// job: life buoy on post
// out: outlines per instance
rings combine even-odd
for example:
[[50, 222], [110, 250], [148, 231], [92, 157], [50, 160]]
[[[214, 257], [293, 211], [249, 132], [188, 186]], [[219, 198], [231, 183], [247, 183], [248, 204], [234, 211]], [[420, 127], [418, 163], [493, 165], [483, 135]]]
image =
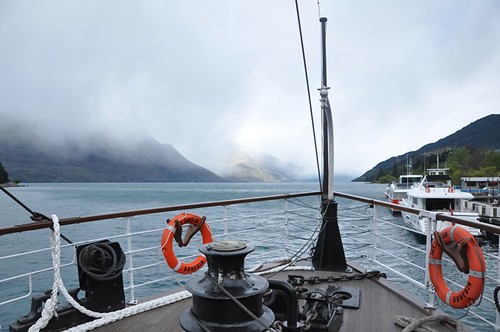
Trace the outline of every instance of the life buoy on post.
[[[481, 295], [484, 287], [486, 272], [486, 266], [484, 257], [481, 249], [474, 238], [466, 229], [456, 226], [450, 226], [439, 232], [435, 232], [435, 237], [432, 243], [429, 256], [429, 272], [432, 283], [437, 294], [442, 301], [454, 308], [463, 309], [473, 304]], [[468, 279], [463, 289], [459, 291], [451, 291], [446, 282], [443, 276], [441, 261], [443, 251], [456, 253], [451, 255], [460, 271], [469, 274]]]
[[[192, 262], [181, 262], [175, 255], [173, 248], [173, 243], [174, 237], [180, 247], [187, 246], [192, 236], [199, 230], [202, 236], [202, 242], [204, 245], [213, 241], [211, 232], [209, 226], [205, 221], [205, 217], [200, 217], [194, 214], [188, 213], [181, 213], [168, 222], [168, 224], [164, 230], [161, 242], [161, 249], [165, 259], [170, 268], [179, 273], [184, 274], [190, 274], [195, 272], [201, 268], [206, 262], [206, 257], [200, 253]], [[184, 225], [189, 223], [189, 229], [183, 241], [182, 239], [182, 225]]]

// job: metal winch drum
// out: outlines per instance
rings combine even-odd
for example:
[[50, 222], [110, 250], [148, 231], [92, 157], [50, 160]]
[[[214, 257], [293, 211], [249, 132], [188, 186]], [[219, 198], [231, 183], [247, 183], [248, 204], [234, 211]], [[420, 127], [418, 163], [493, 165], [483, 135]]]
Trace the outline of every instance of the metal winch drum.
[[[203, 331], [207, 330], [214, 331], [262, 331], [273, 323], [275, 317], [273, 312], [267, 307], [262, 304], [262, 298], [269, 285], [268, 281], [260, 276], [244, 273], [244, 260], [247, 254], [253, 251], [254, 247], [240, 241], [219, 241], [201, 246], [198, 250], [207, 257], [208, 270], [205, 275], [195, 277], [186, 283], [186, 288], [192, 295], [192, 307], [183, 312], [180, 318], [180, 324], [185, 331]], [[246, 310], [250, 311], [255, 317], [251, 316]]]

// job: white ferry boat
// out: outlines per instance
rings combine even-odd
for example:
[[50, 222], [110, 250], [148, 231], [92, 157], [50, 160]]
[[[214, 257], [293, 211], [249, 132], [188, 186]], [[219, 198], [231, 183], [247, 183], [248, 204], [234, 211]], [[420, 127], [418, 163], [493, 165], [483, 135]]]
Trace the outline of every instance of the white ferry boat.
[[[451, 181], [451, 177], [447, 174], [447, 168], [428, 169], [429, 174], [424, 177], [421, 182], [412, 186], [406, 193], [407, 197], [400, 202], [402, 206], [420, 209], [442, 214], [446, 214], [472, 221], [479, 221], [479, 215], [475, 212], [468, 211], [465, 207], [465, 203], [473, 199], [475, 197], [470, 193], [453, 188]], [[416, 214], [405, 211], [401, 211], [405, 224], [413, 231], [423, 235], [427, 234], [429, 222], [429, 218], [421, 214]], [[448, 221], [444, 221], [438, 220], [432, 227], [432, 232], [437, 231], [441, 231], [452, 224]], [[468, 230], [472, 235], [477, 236], [481, 235], [481, 231], [476, 228], [463, 225], [460, 225]]]
[[[407, 197], [407, 193], [411, 188], [413, 184], [419, 183], [423, 179], [423, 175], [413, 175], [407, 174], [405, 175], [400, 175], [398, 182], [394, 181], [390, 184], [387, 187], [385, 196], [390, 203], [396, 204], [400, 204], [403, 199]], [[399, 210], [390, 208], [393, 213], [401, 212]]]

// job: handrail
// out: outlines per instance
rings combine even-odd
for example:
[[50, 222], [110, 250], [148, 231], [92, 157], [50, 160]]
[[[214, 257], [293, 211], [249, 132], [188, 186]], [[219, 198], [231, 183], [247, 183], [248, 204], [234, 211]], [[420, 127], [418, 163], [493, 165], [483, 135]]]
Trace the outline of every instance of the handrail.
[[[178, 205], [154, 208], [137, 210], [125, 211], [98, 215], [94, 215], [82, 217], [73, 217], [61, 219], [59, 221], [60, 226], [110, 219], [123, 218], [141, 215], [182, 210], [231, 205], [283, 199], [320, 195], [320, 191], [315, 191], [313, 192], [306, 192], [286, 194], [275, 195], [227, 200], [207, 202]], [[0, 236], [13, 233], [29, 231], [53, 227], [52, 226], [52, 222], [49, 221], [45, 222], [35, 222], [0, 228]]]
[[[226, 210], [228, 206], [246, 203], [253, 203], [258, 204], [263, 201], [276, 202], [285, 202], [283, 208], [273, 205], [272, 212], [263, 207], [264, 213], [253, 214], [244, 209], [242, 215], [240, 209], [234, 209], [235, 216], [228, 216], [225, 212], [223, 217], [217, 212], [211, 220], [211, 228], [223, 232], [224, 225], [229, 221], [244, 227], [237, 227], [229, 233], [214, 234], [214, 239], [243, 234], [250, 234], [265, 227], [266, 235], [258, 238], [250, 237], [249, 242], [253, 239], [257, 240], [256, 247], [262, 242], [267, 246], [274, 245], [272, 250], [263, 250], [261, 254], [251, 257], [253, 262], [258, 256], [261, 262], [273, 258], [288, 257], [287, 250], [296, 250], [295, 245], [282, 247], [282, 237], [275, 236], [276, 232], [293, 229], [313, 232], [318, 227], [314, 225], [310, 227], [299, 222], [289, 224], [288, 220], [292, 215], [295, 220], [317, 220], [320, 209], [318, 199], [315, 205], [308, 202], [319, 197], [319, 192], [304, 193], [232, 200], [217, 204], [208, 203], [193, 204], [188, 206], [198, 207], [202, 205], [214, 210], [221, 206]], [[175, 272], [167, 270], [167, 277], [163, 272], [158, 274], [159, 266], [166, 265], [161, 254], [158, 244], [156, 246], [142, 242], [160, 233], [165, 229], [155, 224], [151, 228], [139, 217], [135, 217], [139, 229], [133, 230], [132, 223], [133, 217], [126, 218], [126, 229], [110, 227], [110, 235], [105, 235], [99, 232], [98, 237], [84, 240], [75, 243], [62, 245], [61, 247], [74, 247], [80, 244], [98, 241], [105, 239], [117, 241], [126, 246], [127, 266], [123, 271], [124, 281], [124, 289], [127, 293], [127, 303], [138, 303], [136, 293], [139, 288], [142, 293], [140, 298], [146, 298], [152, 296], [144, 286], [160, 282], [184, 283], [183, 277], [175, 276]], [[2, 271], [7, 277], [0, 276], [0, 284], [13, 281], [22, 282], [29, 279], [30, 286], [32, 276], [49, 272], [54, 269], [52, 267], [44, 268], [11, 276], [9, 271]], [[28, 297], [33, 293], [31, 285], [28, 293], [18, 297], [10, 298], [5, 301], [0, 297], [0, 307]], [[246, 227], [250, 224], [241, 221], [252, 219], [262, 217], [263, 225]], [[193, 258], [198, 255], [188, 251], [182, 255], [183, 260]], [[37, 260], [37, 264], [48, 264], [49, 255], [42, 255], [43, 259]], [[307, 239], [295, 238], [298, 247], [303, 248]], [[24, 256], [39, 253], [40, 248], [22, 253]], [[168, 211], [178, 209], [182, 211], [186, 205], [180, 205], [176, 207], [168, 206]], [[4, 259], [16, 259], [19, 254], [0, 257], [0, 261]], [[295, 197], [305, 197], [309, 200], [293, 202]], [[155, 257], [151, 260], [142, 260], [144, 254], [149, 257]], [[295, 204], [298, 206], [290, 208], [289, 204]], [[27, 270], [32, 269], [31, 265], [26, 265]], [[269, 227], [278, 227], [272, 232]], [[132, 238], [137, 240], [132, 247]], [[39, 292], [42, 288], [38, 287], [34, 290]], [[285, 225], [282, 224], [285, 217], [287, 221]], [[81, 227], [90, 226], [93, 224], [85, 224]], [[137, 210], [140, 211], [144, 214], [146, 210]], [[45, 248], [42, 250], [51, 250], [51, 248]], [[0, 319], [3, 313], [0, 309]], [[149, 208], [148, 213], [153, 214]], [[76, 265], [74, 260], [71, 265]], [[137, 272], [147, 270], [146, 272]]]
[[[217, 206], [222, 206], [240, 204], [264, 201], [320, 195], [320, 191], [306, 192], [245, 198], [188, 204], [137, 210], [126, 211], [80, 217], [73, 217], [60, 219], [60, 226], [110, 219], [122, 218], [157, 213], [210, 207]], [[408, 207], [379, 200], [338, 192], [334, 192], [335, 196], [362, 202], [372, 205], [376, 205], [408, 212], [416, 214], [426, 213], [426, 210]], [[447, 221], [482, 229], [488, 232], [500, 235], [500, 226], [466, 220], [445, 214], [438, 214], [435, 219]], [[0, 228], [0, 236], [8, 234], [48, 228], [52, 227], [52, 222], [34, 222], [23, 224]]]
[[[391, 208], [395, 208], [400, 211], [405, 211], [411, 213], [418, 214], [422, 214], [429, 213], [429, 211], [421, 209], [413, 208], [397, 204], [394, 204], [387, 202], [349, 194], [339, 192], [335, 192], [335, 196], [354, 200], [366, 203], [372, 205], [376, 205]], [[450, 215], [437, 212], [436, 220], [442, 220], [473, 227], [481, 229], [494, 234], [500, 235], [500, 226], [496, 226], [491, 224], [480, 222], [476, 222], [468, 220], [463, 219]]]

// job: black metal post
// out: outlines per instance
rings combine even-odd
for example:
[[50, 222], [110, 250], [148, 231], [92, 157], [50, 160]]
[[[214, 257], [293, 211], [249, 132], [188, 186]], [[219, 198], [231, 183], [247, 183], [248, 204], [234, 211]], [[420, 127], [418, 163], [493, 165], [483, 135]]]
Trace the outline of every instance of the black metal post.
[[319, 270], [330, 271], [343, 271], [347, 270], [347, 263], [345, 257], [342, 241], [338, 224], [337, 211], [338, 205], [335, 201], [332, 200], [323, 202], [324, 207], [324, 211], [320, 234], [319, 234], [312, 261], [314, 268]]

